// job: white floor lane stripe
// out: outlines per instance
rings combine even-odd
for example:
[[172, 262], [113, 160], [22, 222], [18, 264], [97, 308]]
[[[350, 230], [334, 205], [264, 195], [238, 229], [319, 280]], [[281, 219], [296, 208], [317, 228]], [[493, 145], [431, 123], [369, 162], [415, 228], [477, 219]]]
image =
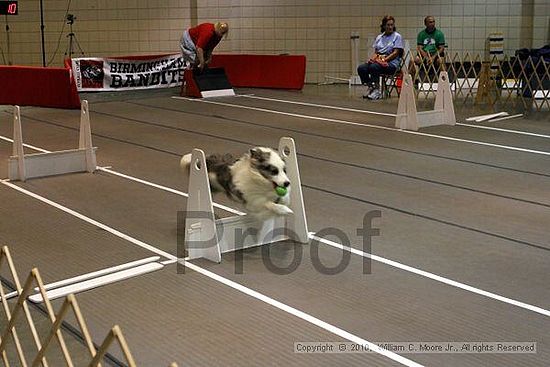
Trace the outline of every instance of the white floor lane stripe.
[[[147, 181], [142, 179], [124, 174], [104, 167], [98, 167], [98, 170], [114, 175], [149, 186], [175, 194], [180, 196], [187, 197], [189, 196], [188, 193], [182, 192], [178, 190]], [[213, 206], [231, 213], [239, 215], [244, 215], [245, 213], [224, 205], [216, 203], [213, 203]]]
[[0, 183], [4, 185], [36, 199], [44, 203], [62, 211], [108, 232], [114, 235], [148, 250], [156, 254], [171, 259], [175, 257], [169, 253], [168, 253], [125, 234], [102, 223], [92, 219], [78, 212], [53, 201], [27, 190], [12, 183], [7, 180], [0, 180]]
[[[32, 145], [27, 144], [23, 144], [24, 147], [27, 147], [43, 153], [49, 153], [52, 152]], [[8, 142], [13, 143], [13, 139], [3, 136], [0, 135], [0, 140], [3, 140]]]
[[528, 132], [517, 130], [507, 129], [488, 126], [475, 125], [471, 124], [462, 123], [458, 123], [455, 125], [482, 129], [497, 131], [521, 135], [522, 135], [545, 138], [550, 138], [550, 135], [541, 134]]
[[379, 112], [366, 110], [357, 109], [341, 107], [329, 105], [325, 105], [305, 102], [293, 101], [286, 100], [273, 98], [262, 97], [253, 95], [241, 95], [241, 97], [256, 99], [262, 100], [279, 102], [283, 103], [301, 105], [313, 107], [322, 107], [322, 108], [338, 110], [353, 112], [369, 114], [386, 116], [391, 117], [396, 117], [396, 114]]
[[[134, 181], [153, 187], [166, 191], [170, 192], [177, 195], [188, 197], [188, 194], [165, 186], [163, 186], [150, 182], [134, 177], [126, 175], [110, 169], [106, 167], [97, 167], [98, 170], [102, 171], [127, 179]], [[216, 203], [214, 203], [213, 206], [229, 212], [240, 215], [244, 215], [244, 213], [229, 207]], [[43, 153], [50, 153], [51, 151], [31, 145], [27, 144], [22, 144], [26, 147], [39, 151]], [[0, 139], [13, 143], [13, 139], [5, 137], [0, 135]]]
[[445, 140], [467, 143], [478, 145], [491, 147], [503, 149], [507, 150], [516, 151], [541, 155], [550, 156], [550, 152], [546, 151], [535, 150], [517, 147], [490, 143], [478, 141], [457, 138], [426, 133], [421, 133], [416, 131], [404, 130], [398, 130], [405, 133], [424, 136], [437, 138]]
[[253, 107], [245, 106], [219, 102], [173, 96], [174, 99], [182, 99], [196, 102], [213, 104], [230, 107], [239, 108], [289, 116], [341, 124], [357, 126], [394, 131], [415, 135], [428, 137], [471, 144], [477, 145], [486, 146], [508, 150], [517, 151], [535, 154], [550, 156], [550, 152], [516, 147], [471, 140], [433, 134], [425, 133], [417, 131], [399, 129], [376, 125], [367, 124], [335, 119], [325, 118], [318, 117], [293, 113], [283, 112], [275, 110]]
[[191, 98], [183, 97], [172, 96], [171, 98], [176, 99], [180, 99], [197, 102], [213, 104], [231, 107], [235, 107], [263, 112], [273, 113], [283, 115], [294, 117], [305, 118], [315, 120], [324, 121], [342, 124], [358, 126], [365, 127], [369, 127], [382, 129], [394, 131], [400, 131], [392, 127], [388, 127], [358, 123], [349, 121], [319, 117], [300, 114], [279, 111], [255, 107], [243, 106], [220, 102], [210, 101], [199, 99], [195, 99]]
[[535, 312], [545, 316], [550, 316], [550, 310], [548, 310], [519, 301], [490, 292], [453, 280], [419, 269], [388, 259], [379, 256], [364, 252], [355, 248], [350, 248], [343, 245], [323, 238], [317, 237], [314, 233], [310, 233], [310, 238], [311, 238], [336, 248], [349, 251], [354, 254], [377, 261], [396, 268], [422, 276], [436, 281], [474, 293], [503, 302]]
[[[293, 315], [305, 321], [352, 342], [363, 345], [368, 345], [371, 350], [406, 366], [413, 367], [421, 367], [424, 366], [390, 351], [384, 349], [375, 344], [328, 323], [297, 309], [276, 300], [254, 290], [202, 268], [189, 262], [185, 262], [185, 266], [214, 280], [250, 296], [265, 303], [269, 304], [285, 312]], [[65, 212], [130, 242], [174, 261], [176, 257], [159, 249], [105, 225], [93, 219], [83, 215], [73, 210], [39, 195], [11, 183], [5, 180], [1, 180], [0, 183]]]
[[[373, 111], [356, 109], [337, 107], [338, 106], [325, 105], [312, 103], [300, 102], [288, 100], [272, 98], [262, 97], [258, 96], [251, 94], [253, 95], [241, 95], [241, 97], [251, 98], [255, 99], [279, 102], [283, 103], [292, 104], [304, 105], [313, 107], [317, 107], [340, 110], [362, 113], [382, 115], [392, 117], [396, 117], [396, 114], [384, 113], [377, 112]], [[456, 125], [461, 126], [490, 130], [510, 133], [530, 136], [546, 138], [550, 138], [550, 135], [541, 134], [509, 129], [500, 128], [488, 126], [484, 126], [464, 123], [456, 123]]]
[[335, 326], [292, 307], [275, 300], [249, 288], [245, 287], [240, 284], [223, 277], [190, 263], [186, 263], [186, 266], [198, 272], [246, 294], [260, 300], [297, 317], [308, 322], [318, 326], [336, 335], [360, 345], [367, 345], [374, 351], [406, 366], [423, 366], [418, 363], [382, 348], [377, 345], [348, 332]]
[[[424, 276], [442, 283], [487, 297], [541, 314], [545, 316], [550, 316], [550, 311], [539, 307], [522, 302], [487, 291], [450, 279], [419, 269], [371, 254], [352, 248], [351, 249], [327, 240], [324, 240], [319, 242], [335, 247], [346, 249], [352, 253], [360, 256], [369, 257], [373, 260], [419, 275]], [[188, 198], [188, 194], [174, 189], [124, 174], [108, 169], [100, 169], [108, 173], [149, 186]], [[239, 211], [216, 203], [213, 204], [222, 209], [238, 215], [244, 215], [245, 213]], [[313, 239], [313, 233], [309, 235]]]

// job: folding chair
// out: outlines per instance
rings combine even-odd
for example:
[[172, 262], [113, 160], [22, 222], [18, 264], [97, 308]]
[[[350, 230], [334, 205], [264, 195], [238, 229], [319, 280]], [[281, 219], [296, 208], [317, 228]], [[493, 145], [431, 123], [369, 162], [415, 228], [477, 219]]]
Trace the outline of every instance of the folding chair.
[[392, 92], [396, 91], [398, 96], [400, 95], [401, 85], [403, 78], [405, 73], [408, 73], [408, 67], [410, 60], [411, 53], [410, 52], [410, 45], [408, 40], [405, 40], [403, 52], [399, 66], [395, 72], [391, 75], [381, 75], [381, 91], [384, 98], [389, 98]]

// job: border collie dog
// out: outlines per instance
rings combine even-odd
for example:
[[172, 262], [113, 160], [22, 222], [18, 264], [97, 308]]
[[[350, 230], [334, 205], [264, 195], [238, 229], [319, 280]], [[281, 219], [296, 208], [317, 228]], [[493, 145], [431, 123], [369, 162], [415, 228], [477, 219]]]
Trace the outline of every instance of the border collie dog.
[[[211, 190], [213, 193], [224, 192], [230, 199], [243, 204], [247, 212], [258, 220], [263, 221], [271, 217], [291, 214], [292, 210], [288, 206], [289, 202], [290, 182], [286, 172], [285, 163], [277, 151], [266, 147], [256, 147], [237, 159], [230, 154], [221, 155], [217, 154], [208, 156], [206, 161]], [[182, 157], [180, 164], [183, 169], [189, 170], [191, 163], [191, 153]]]

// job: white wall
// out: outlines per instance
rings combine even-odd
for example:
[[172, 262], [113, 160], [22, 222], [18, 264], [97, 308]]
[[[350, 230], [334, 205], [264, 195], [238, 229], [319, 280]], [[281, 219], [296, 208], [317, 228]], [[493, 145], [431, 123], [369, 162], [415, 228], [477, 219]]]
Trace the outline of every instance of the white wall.
[[[361, 58], [367, 58], [367, 42], [377, 34], [381, 17], [386, 14], [394, 15], [399, 32], [414, 46], [417, 32], [422, 29], [424, 15], [435, 15], [438, 28], [444, 31], [450, 52], [485, 53], [487, 36], [494, 31], [504, 32], [505, 51], [510, 55], [519, 47], [539, 47], [549, 43], [550, 0], [480, 0], [386, 1], [344, 0], [339, 1], [273, 0], [72, 0], [68, 12], [77, 16], [73, 31], [87, 56], [113, 56], [178, 52], [178, 42], [183, 29], [193, 22], [224, 20], [230, 23], [230, 36], [217, 47], [217, 52], [278, 54], [283, 53], [307, 55], [307, 82], [321, 82], [325, 75], [348, 77], [351, 69], [350, 33], [358, 30], [361, 37]], [[20, 15], [0, 18], [0, 45], [2, 52], [0, 62], [27, 65], [41, 65], [39, 0], [19, 0]], [[47, 61], [51, 66], [61, 66], [68, 44], [68, 26], [64, 20], [69, 0], [43, 0], [44, 6]], [[6, 18], [10, 29], [9, 53], [5, 23]], [[197, 19], [192, 19], [191, 4], [196, 4]]]

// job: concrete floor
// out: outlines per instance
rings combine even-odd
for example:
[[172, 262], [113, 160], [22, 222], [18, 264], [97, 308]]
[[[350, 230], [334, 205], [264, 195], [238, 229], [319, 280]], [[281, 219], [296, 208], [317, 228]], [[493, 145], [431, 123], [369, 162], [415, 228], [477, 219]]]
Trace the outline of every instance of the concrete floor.
[[[241, 154], [255, 145], [277, 146], [280, 136], [291, 136], [296, 142], [309, 230], [317, 233], [334, 227], [349, 239], [352, 254], [325, 243], [296, 244], [291, 241], [268, 245], [270, 261], [282, 268], [300, 255], [299, 266], [287, 275], [276, 274], [265, 264], [266, 254], [259, 248], [244, 251], [241, 262], [226, 254], [220, 264], [197, 259], [182, 275], [173, 263], [154, 272], [76, 294], [95, 341], [100, 343], [112, 325], [120, 324], [139, 366], [165, 366], [174, 360], [181, 366], [547, 366], [550, 359], [550, 236], [550, 121], [548, 112], [528, 113], [524, 118], [473, 126], [465, 123], [465, 117], [493, 112], [487, 107], [456, 105], [458, 125], [423, 128], [418, 135], [393, 129], [397, 99], [369, 102], [359, 97], [360, 89], [339, 85], [307, 86], [300, 92], [254, 89], [237, 89], [238, 96], [204, 100], [175, 99], [178, 90], [80, 95], [90, 101], [93, 142], [97, 148], [98, 165], [128, 176], [123, 177], [104, 170], [0, 184], [0, 242], [9, 245], [21, 274], [36, 265], [47, 283], [158, 254], [164, 262], [178, 255], [177, 213], [186, 209], [186, 197], [168, 189], [187, 192], [187, 178], [178, 168], [180, 156], [197, 147], [209, 152]], [[295, 342], [339, 343], [352, 341], [420, 346], [424, 342], [480, 347], [483, 343], [536, 342], [536, 353], [463, 352], [459, 353], [407, 353], [393, 348], [394, 353], [295, 353]], [[24, 143], [52, 151], [77, 147], [79, 111], [22, 107]], [[12, 116], [6, 107], [0, 116], [0, 177], [7, 178], [7, 157], [11, 154]], [[381, 217], [372, 222], [381, 234], [372, 238], [370, 249], [357, 233], [366, 215], [379, 210]], [[319, 272], [314, 265], [333, 267], [349, 256], [349, 262], [338, 275]], [[223, 196], [214, 201], [239, 209]], [[160, 185], [165, 189], [134, 181], [129, 176]], [[419, 109], [427, 108], [431, 101], [423, 101]], [[217, 216], [230, 215], [216, 208]]]

